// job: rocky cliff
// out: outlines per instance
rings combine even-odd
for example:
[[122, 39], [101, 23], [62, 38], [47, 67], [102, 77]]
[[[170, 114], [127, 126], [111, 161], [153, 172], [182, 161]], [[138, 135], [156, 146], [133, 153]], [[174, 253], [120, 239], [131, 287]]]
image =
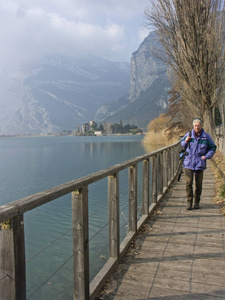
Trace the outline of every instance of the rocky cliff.
[[130, 86], [129, 93], [125, 96], [99, 109], [96, 115], [96, 119], [100, 121], [113, 123], [118, 122], [122, 119], [124, 123], [133, 123], [144, 129], [145, 129], [150, 121], [161, 113], [165, 112], [168, 104], [168, 92], [171, 87], [168, 81], [166, 67], [162, 61], [156, 58], [155, 53], [156, 49], [160, 49], [160, 46], [156, 39], [155, 32], [151, 32], [145, 39], [137, 51], [133, 53], [131, 60], [131, 67]]
[[165, 76], [166, 68], [164, 64], [161, 60], [157, 59], [154, 53], [159, 47], [159, 43], [157, 42], [155, 33], [151, 32], [145, 39], [137, 51], [133, 53], [131, 60], [131, 75], [130, 84], [129, 97], [132, 102], [139, 98], [142, 92], [146, 91], [154, 82], [156, 80]]

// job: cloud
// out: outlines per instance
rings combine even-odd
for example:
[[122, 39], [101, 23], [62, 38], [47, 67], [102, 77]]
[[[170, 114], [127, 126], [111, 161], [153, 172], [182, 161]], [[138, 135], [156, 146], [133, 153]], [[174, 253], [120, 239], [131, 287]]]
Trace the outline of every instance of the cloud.
[[17, 68], [26, 68], [31, 64], [36, 62], [45, 55], [53, 53], [59, 53], [67, 55], [78, 55], [86, 53], [90, 53], [110, 59], [123, 61], [129, 61], [131, 56], [132, 52], [136, 51], [142, 39], [147, 35], [147, 31], [140, 28], [144, 22], [143, 12], [150, 0], [94, 0], [35, 0], [31, 1], [23, 0], [7, 0], [0, 3], [0, 24], [1, 28], [0, 37], [0, 60], [4, 63], [0, 66], [6, 68], [12, 67]]

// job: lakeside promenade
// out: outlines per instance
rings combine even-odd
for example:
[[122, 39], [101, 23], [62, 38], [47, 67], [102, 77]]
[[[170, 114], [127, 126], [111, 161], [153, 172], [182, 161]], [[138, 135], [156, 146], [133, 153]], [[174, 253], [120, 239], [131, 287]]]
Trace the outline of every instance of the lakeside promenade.
[[199, 299], [209, 300], [216, 299], [225, 299], [225, 216], [221, 214], [220, 206], [214, 202], [215, 185], [213, 176], [209, 167], [204, 173], [202, 200], [200, 204], [201, 208], [197, 210], [186, 211], [186, 204], [185, 179], [183, 174], [179, 182], [176, 181], [162, 202], [158, 210], [145, 225], [143, 230], [139, 233], [129, 252], [121, 262], [105, 288], [99, 299], [109, 300], [110, 299], [143, 299], [171, 300], [182, 299], [188, 299], [192, 300]]

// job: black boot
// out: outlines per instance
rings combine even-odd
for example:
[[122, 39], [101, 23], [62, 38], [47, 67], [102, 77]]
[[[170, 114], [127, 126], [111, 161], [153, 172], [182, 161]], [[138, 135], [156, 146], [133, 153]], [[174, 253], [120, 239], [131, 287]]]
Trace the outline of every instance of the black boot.
[[195, 201], [194, 208], [195, 209], [199, 209], [200, 208], [199, 203], [199, 201]]
[[192, 208], [192, 201], [188, 200], [187, 203], [186, 209], [189, 210], [193, 209]]

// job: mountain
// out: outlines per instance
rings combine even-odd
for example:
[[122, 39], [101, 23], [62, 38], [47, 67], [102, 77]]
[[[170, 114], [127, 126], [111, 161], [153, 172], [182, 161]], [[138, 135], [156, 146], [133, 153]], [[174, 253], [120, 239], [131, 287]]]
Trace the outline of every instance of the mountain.
[[57, 132], [67, 129], [75, 130], [84, 123], [89, 121], [117, 123], [122, 119], [123, 124], [134, 124], [145, 130], [150, 121], [166, 110], [167, 106], [168, 93], [170, 86], [167, 77], [166, 68], [162, 61], [156, 58], [153, 53], [159, 46], [154, 32], [150, 32], [137, 51], [132, 54], [131, 63], [114, 62], [93, 56], [74, 58], [57, 55], [51, 55], [43, 59], [39, 64], [28, 69], [27, 73], [19, 72], [9, 73], [0, 71], [0, 105], [1, 109], [0, 124], [0, 134], [41, 134]]
[[[170, 85], [165, 75], [160, 78], [156, 78], [151, 85], [151, 86], [144, 91], [140, 93], [139, 97], [134, 101], [131, 102], [128, 96], [121, 98], [119, 102], [122, 104], [122, 102], [127, 104], [122, 105], [115, 113], [99, 121], [103, 123], [106, 122], [115, 123], [119, 123], [122, 118], [123, 124], [134, 124], [141, 128], [145, 130], [147, 127], [150, 121], [157, 117], [161, 113], [165, 113], [167, 108], [167, 93], [170, 88]], [[111, 107], [115, 108], [115, 103], [113, 103]]]
[[156, 49], [162, 50], [158, 42], [157, 41], [155, 32], [150, 32], [137, 51], [132, 54], [131, 65], [131, 76], [129, 93], [125, 96], [117, 100], [112, 102], [106, 106], [103, 106], [97, 111], [96, 118], [99, 122], [103, 122], [118, 123], [122, 119], [124, 124], [128, 123], [132, 124], [133, 123], [139, 127], [145, 129], [150, 121], [161, 113], [166, 111], [168, 103], [168, 91], [172, 88], [167, 77], [167, 72], [165, 64], [154, 55]]
[[[41, 64], [31, 69], [32, 75], [27, 77], [21, 75], [20, 86], [20, 97], [13, 95], [17, 99], [11, 107], [14, 107], [12, 116], [0, 123], [1, 132], [5, 134], [42, 133], [47, 133], [56, 132], [65, 129], [75, 129], [83, 123], [94, 119], [95, 114], [99, 107], [108, 103], [124, 95], [129, 90], [130, 68], [130, 64], [126, 63], [113, 62], [91, 56], [77, 59], [65, 57], [60, 55], [45, 57]], [[16, 82], [14, 77], [14, 83]]]

